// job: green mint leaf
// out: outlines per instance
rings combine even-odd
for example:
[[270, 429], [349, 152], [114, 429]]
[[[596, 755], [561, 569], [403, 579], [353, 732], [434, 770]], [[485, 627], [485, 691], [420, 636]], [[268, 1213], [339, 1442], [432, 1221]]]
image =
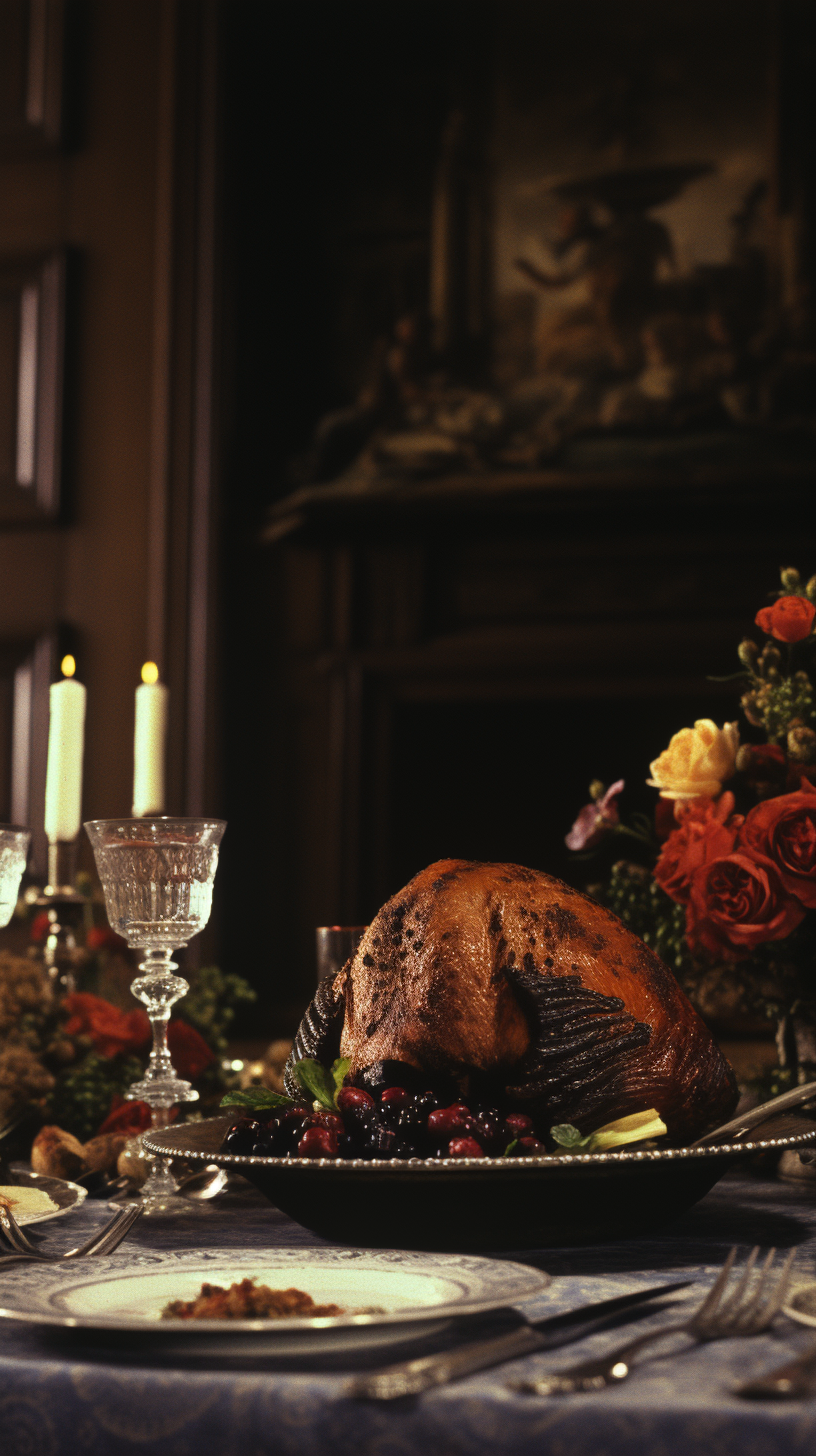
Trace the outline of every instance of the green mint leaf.
[[589, 1141], [589, 1137], [583, 1137], [579, 1130], [571, 1124], [562, 1124], [550, 1127], [550, 1135], [556, 1143], [566, 1148], [580, 1148], [586, 1146]]
[[220, 1107], [237, 1106], [262, 1109], [294, 1105], [292, 1099], [262, 1086], [257, 1086], [242, 1090], [228, 1091], [221, 1100]]
[[296, 1078], [307, 1093], [323, 1107], [334, 1112], [335, 1084], [331, 1073], [313, 1058], [304, 1058], [295, 1064], [294, 1070]]
[[345, 1077], [349, 1070], [351, 1062], [349, 1058], [337, 1058], [332, 1065], [330, 1073], [334, 1086], [333, 1104], [336, 1105], [337, 1096], [343, 1085]]
[[516, 1138], [509, 1143], [502, 1154], [503, 1157], [511, 1156], [516, 1148], [519, 1140]]

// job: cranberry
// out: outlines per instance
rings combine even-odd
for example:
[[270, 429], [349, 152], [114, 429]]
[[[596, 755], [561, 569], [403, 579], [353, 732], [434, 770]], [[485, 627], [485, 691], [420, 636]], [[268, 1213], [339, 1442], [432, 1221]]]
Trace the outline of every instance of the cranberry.
[[345, 1127], [342, 1119], [338, 1114], [327, 1111], [316, 1111], [309, 1114], [304, 1123], [304, 1128], [323, 1128], [339, 1135], [345, 1133]]
[[400, 1111], [402, 1111], [410, 1105], [411, 1099], [408, 1092], [403, 1087], [389, 1087], [384, 1089], [381, 1095], [381, 1106]]
[[474, 1138], [466, 1136], [451, 1139], [448, 1149], [448, 1156], [455, 1158], [480, 1158], [485, 1156], [484, 1150]]
[[288, 1124], [302, 1124], [303, 1120], [310, 1114], [311, 1109], [306, 1104], [296, 1104], [280, 1111], [278, 1115], [279, 1125], [284, 1126]]
[[533, 1136], [525, 1136], [518, 1139], [517, 1147], [513, 1150], [516, 1155], [523, 1156], [534, 1156], [545, 1155], [548, 1151], [545, 1145]]
[[514, 1139], [534, 1134], [534, 1125], [532, 1120], [528, 1115], [521, 1113], [511, 1113], [506, 1116], [505, 1121], [508, 1131]]
[[322, 1127], [312, 1126], [305, 1131], [297, 1146], [297, 1156], [311, 1158], [337, 1158], [339, 1145], [337, 1134], [332, 1130]]
[[458, 1133], [468, 1133], [474, 1124], [469, 1109], [462, 1103], [454, 1103], [448, 1107], [430, 1113], [428, 1117], [427, 1126], [429, 1134], [435, 1138], [449, 1138]]
[[358, 1113], [364, 1109], [374, 1108], [376, 1104], [372, 1095], [363, 1089], [354, 1087], [344, 1087], [339, 1090], [336, 1101], [340, 1113]]

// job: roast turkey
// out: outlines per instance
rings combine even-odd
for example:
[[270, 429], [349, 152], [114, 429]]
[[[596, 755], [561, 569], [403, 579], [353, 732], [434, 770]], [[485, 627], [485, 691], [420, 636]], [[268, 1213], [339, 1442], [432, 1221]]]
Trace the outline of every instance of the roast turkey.
[[615, 1118], [654, 1106], [666, 1122], [671, 1143], [685, 1144], [730, 1117], [738, 1097], [732, 1069], [672, 975], [652, 951], [608, 910], [550, 875], [515, 865], [443, 860], [422, 871], [378, 912], [354, 955], [338, 975], [325, 979], [302, 1021], [286, 1073], [287, 1088], [297, 1096], [293, 1064], [308, 1055], [328, 1064], [338, 1055], [350, 1058], [349, 1081], [375, 1077], [396, 1062], [419, 1083], [445, 1079], [463, 1091], [485, 1085], [543, 1125], [570, 1121], [585, 1133]]

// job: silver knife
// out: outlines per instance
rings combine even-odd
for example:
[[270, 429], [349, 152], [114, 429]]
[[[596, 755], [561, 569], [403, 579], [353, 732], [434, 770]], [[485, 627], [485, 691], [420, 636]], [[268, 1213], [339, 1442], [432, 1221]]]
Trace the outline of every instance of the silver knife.
[[534, 1322], [528, 1322], [501, 1334], [470, 1342], [452, 1349], [387, 1366], [377, 1371], [352, 1377], [345, 1385], [344, 1394], [356, 1399], [387, 1400], [418, 1394], [427, 1389], [538, 1351], [555, 1348], [590, 1334], [620, 1313], [687, 1287], [694, 1281], [687, 1280], [658, 1286], [594, 1303]]
[[734, 1394], [755, 1399], [770, 1398], [807, 1398], [816, 1393], [816, 1345], [798, 1357], [764, 1375], [752, 1379], [735, 1388]]

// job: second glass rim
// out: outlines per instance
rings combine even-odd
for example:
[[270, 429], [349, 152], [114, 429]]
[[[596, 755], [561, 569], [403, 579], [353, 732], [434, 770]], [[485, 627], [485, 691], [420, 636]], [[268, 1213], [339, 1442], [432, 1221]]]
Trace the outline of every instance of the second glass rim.
[[123, 816], [95, 819], [83, 822], [83, 827], [87, 830], [93, 827], [103, 829], [115, 826], [136, 825], [146, 826], [153, 823], [170, 824], [174, 823], [195, 824], [215, 828], [226, 828], [227, 820], [206, 816], [160, 815], [145, 815], [143, 816]]

